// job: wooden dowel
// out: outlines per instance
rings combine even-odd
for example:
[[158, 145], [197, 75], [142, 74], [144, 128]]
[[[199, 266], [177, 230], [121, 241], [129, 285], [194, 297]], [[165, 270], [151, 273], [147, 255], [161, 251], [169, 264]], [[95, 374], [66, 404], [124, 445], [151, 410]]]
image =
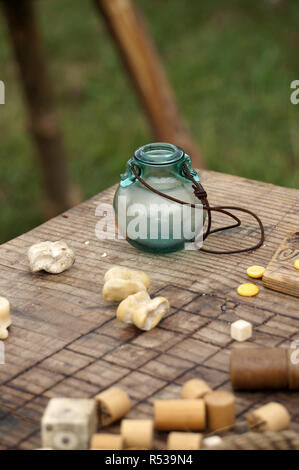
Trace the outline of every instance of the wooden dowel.
[[228, 429], [234, 425], [235, 421], [235, 399], [234, 395], [230, 393], [225, 391], [218, 390], [212, 392], [205, 395], [204, 399], [206, 406], [208, 428], [213, 431], [221, 429], [226, 428]]
[[121, 435], [115, 434], [101, 433], [97, 433], [92, 436], [90, 445], [90, 449], [93, 450], [121, 450], [122, 448], [122, 439]]
[[192, 158], [194, 167], [204, 167], [203, 160], [186, 127], [179, 110], [172, 90], [169, 84], [160, 60], [146, 27], [143, 17], [130, 0], [94, 0], [104, 17], [119, 50], [124, 63], [135, 86], [152, 127], [156, 140], [173, 143], [183, 148]]
[[47, 216], [53, 216], [71, 207], [75, 202], [79, 202], [79, 197], [72, 189], [68, 171], [65, 151], [62, 140], [54, 107], [53, 91], [51, 80], [48, 75], [44, 54], [41, 44], [41, 39], [37, 23], [34, 5], [32, 0], [1, 0], [5, 17], [7, 22], [11, 40], [19, 70], [22, 85], [30, 116], [28, 127], [38, 151], [47, 195]]
[[167, 439], [167, 450], [199, 450], [201, 446], [202, 438], [202, 434], [195, 433], [181, 432], [169, 432]]
[[195, 378], [188, 381], [184, 384], [181, 390], [181, 398], [184, 399], [195, 399], [202, 398], [208, 393], [212, 392], [211, 388], [207, 385], [205, 381], [198, 379]]
[[235, 348], [231, 350], [230, 359], [230, 373], [233, 390], [248, 390], [271, 389], [283, 389], [288, 388], [289, 373], [288, 370], [288, 350], [285, 348]]
[[129, 397], [126, 392], [119, 387], [114, 386], [107, 389], [99, 394], [95, 396], [99, 418], [100, 425], [105, 426], [117, 421], [124, 416], [130, 411], [131, 406], [131, 402]]
[[123, 447], [126, 449], [152, 449], [154, 433], [153, 421], [149, 419], [123, 419], [121, 423], [121, 434], [123, 442]]
[[289, 413], [286, 407], [279, 403], [274, 402], [270, 402], [255, 410], [251, 411], [247, 414], [247, 420], [248, 426], [251, 430], [255, 426], [255, 431], [260, 432], [270, 431], [277, 432], [284, 430], [289, 428], [291, 422], [291, 418]]
[[203, 399], [184, 399], [180, 400], [158, 400], [154, 401], [154, 412], [155, 428], [159, 430], [174, 431], [192, 431], [203, 430], [206, 426], [206, 407]]

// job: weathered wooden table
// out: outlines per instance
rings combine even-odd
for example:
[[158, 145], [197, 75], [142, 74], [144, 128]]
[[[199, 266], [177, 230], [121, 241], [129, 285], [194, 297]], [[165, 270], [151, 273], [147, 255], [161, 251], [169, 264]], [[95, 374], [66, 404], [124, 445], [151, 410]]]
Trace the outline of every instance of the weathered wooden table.
[[[264, 288], [259, 280], [260, 292], [256, 298], [239, 297], [235, 290], [239, 283], [247, 281], [246, 268], [253, 264], [266, 265], [286, 233], [298, 228], [298, 191], [212, 172], [201, 172], [202, 182], [208, 193], [211, 204], [237, 204], [254, 209], [262, 218], [267, 233], [264, 247], [252, 253], [219, 256], [192, 251], [184, 251], [169, 255], [152, 255], [139, 252], [123, 240], [98, 240], [95, 235], [95, 226], [99, 219], [94, 212], [100, 202], [112, 202], [114, 187], [33, 230], [5, 244], [0, 247], [0, 295], [8, 297], [11, 303], [13, 324], [8, 338], [5, 342], [6, 364], [0, 366], [0, 449], [13, 448], [28, 449], [40, 447], [40, 418], [49, 399], [56, 396], [79, 397], [91, 397], [113, 384], [118, 384], [130, 393], [134, 406], [128, 417], [152, 417], [152, 401], [158, 398], [174, 398], [179, 396], [181, 384], [191, 377], [202, 377], [215, 389], [231, 390], [228, 368], [229, 351], [232, 345], [243, 348], [243, 344], [235, 345], [230, 336], [230, 323], [240, 318], [252, 321], [255, 334], [250, 342], [260, 346], [277, 346], [288, 347], [292, 341], [299, 338], [299, 302], [297, 298], [275, 292]], [[171, 304], [171, 313], [153, 330], [145, 333], [120, 323], [115, 318], [115, 305], [104, 302], [101, 297], [104, 272], [114, 264], [143, 269], [152, 276], [150, 294], [167, 296]], [[26, 251], [31, 244], [41, 241], [64, 239], [76, 252], [76, 262], [72, 269], [58, 276], [43, 274], [32, 275], [28, 270]], [[292, 415], [292, 429], [299, 431], [299, 392], [237, 392], [236, 399], [238, 422], [242, 423], [247, 410], [276, 399], [286, 405]], [[216, 249], [224, 244], [228, 247], [253, 244], [257, 236], [253, 220], [245, 218], [243, 227], [213, 236], [207, 241], [207, 245]], [[157, 434], [157, 447], [163, 447], [165, 435]], [[116, 431], [119, 427], [115, 425], [109, 429]]]

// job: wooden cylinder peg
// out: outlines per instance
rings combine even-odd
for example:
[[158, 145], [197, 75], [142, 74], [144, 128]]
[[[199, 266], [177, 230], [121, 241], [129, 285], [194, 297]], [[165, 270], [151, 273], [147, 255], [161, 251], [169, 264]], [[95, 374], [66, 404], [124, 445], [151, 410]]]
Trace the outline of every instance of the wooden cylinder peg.
[[121, 423], [121, 434], [123, 441], [123, 445], [125, 449], [131, 448], [132, 449], [145, 449], [149, 450], [152, 449], [153, 441], [153, 421], [148, 419], [142, 419], [138, 420], [132, 419], [124, 419]]
[[206, 395], [204, 399], [206, 404], [207, 410], [207, 418], [208, 428], [211, 430], [224, 429], [228, 429], [235, 424], [235, 397], [231, 393], [224, 391], [215, 391]]
[[206, 382], [200, 379], [191, 379], [184, 384], [181, 391], [181, 398], [184, 399], [195, 399], [202, 398], [208, 393], [212, 391], [210, 387], [206, 384]]
[[104, 426], [108, 425], [118, 420], [124, 416], [130, 411], [131, 407], [131, 402], [129, 397], [125, 391], [118, 387], [112, 387], [95, 396], [95, 400], [97, 405], [98, 414], [99, 418], [99, 425]]
[[271, 431], [278, 432], [289, 428], [291, 420], [290, 415], [288, 411], [284, 406], [279, 403], [271, 402], [251, 412], [247, 416], [247, 421], [248, 427], [257, 432]]
[[167, 440], [167, 450], [199, 450], [201, 446], [202, 435], [198, 433], [178, 432], [169, 432]]
[[288, 350], [284, 348], [236, 348], [231, 350], [230, 361], [230, 371], [232, 386], [235, 390], [280, 389], [288, 388]]
[[206, 425], [206, 414], [204, 401], [201, 399], [184, 399], [182, 400], [163, 400], [155, 401], [154, 404], [155, 428], [159, 430], [178, 431], [184, 431], [203, 430]]
[[121, 435], [116, 434], [112, 434], [103, 433], [99, 434], [94, 434], [91, 439], [90, 448], [90, 450], [120, 450], [123, 448], [122, 445], [122, 439]]

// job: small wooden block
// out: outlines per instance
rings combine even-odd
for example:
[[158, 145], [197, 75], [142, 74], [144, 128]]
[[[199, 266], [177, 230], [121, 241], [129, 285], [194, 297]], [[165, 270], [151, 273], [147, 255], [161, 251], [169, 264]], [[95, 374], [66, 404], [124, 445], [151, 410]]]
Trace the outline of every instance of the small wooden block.
[[236, 321], [231, 324], [231, 337], [237, 341], [241, 342], [251, 338], [252, 334], [252, 324], [244, 320], [241, 319]]
[[299, 297], [299, 270], [294, 268], [294, 263], [295, 259], [299, 258], [299, 228], [297, 230], [288, 234], [281, 244], [268, 265], [262, 279], [264, 286], [277, 291], [298, 297]]

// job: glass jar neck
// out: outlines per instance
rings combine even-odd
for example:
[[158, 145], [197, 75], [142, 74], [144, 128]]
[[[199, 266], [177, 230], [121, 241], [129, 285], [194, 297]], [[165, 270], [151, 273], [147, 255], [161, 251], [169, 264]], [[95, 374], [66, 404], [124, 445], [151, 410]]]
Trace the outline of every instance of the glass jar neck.
[[172, 144], [166, 143], [152, 143], [143, 146], [137, 149], [134, 154], [135, 159], [139, 162], [145, 165], [149, 166], [160, 167], [172, 165], [184, 158], [184, 151], [180, 148]]
[[132, 165], [142, 178], [146, 178], [153, 176], [157, 178], [164, 177], [174, 176], [179, 179], [182, 178], [190, 182], [190, 179], [187, 178], [184, 169], [186, 164], [194, 179], [199, 182], [199, 180], [195, 170], [191, 170], [191, 159], [181, 148], [169, 143], [152, 143], [143, 146], [136, 150], [133, 157], [127, 162], [125, 173], [121, 174], [120, 186], [124, 188], [136, 183], [136, 178], [132, 171]]
[[144, 178], [151, 176], [160, 177], [164, 177], [177, 174], [179, 168], [184, 160], [184, 151], [175, 145], [167, 143], [152, 143], [143, 146], [137, 149], [134, 154], [134, 158]]

